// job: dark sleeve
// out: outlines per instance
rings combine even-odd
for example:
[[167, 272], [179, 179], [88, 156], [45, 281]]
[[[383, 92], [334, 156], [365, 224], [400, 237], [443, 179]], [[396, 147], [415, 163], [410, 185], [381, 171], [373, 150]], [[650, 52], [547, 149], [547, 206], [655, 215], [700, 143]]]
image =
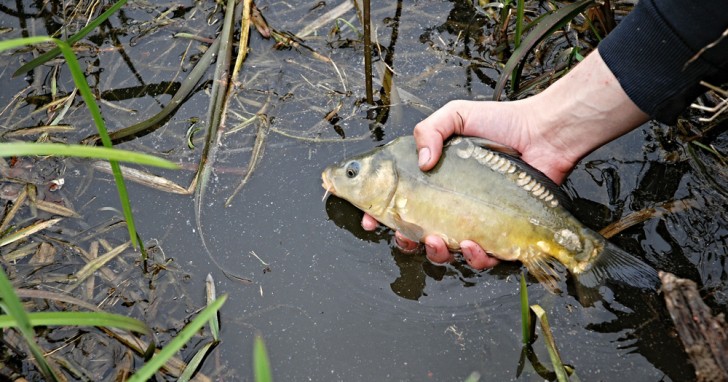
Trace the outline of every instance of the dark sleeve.
[[728, 0], [640, 0], [636, 6], [602, 42], [598, 47], [601, 56], [632, 101], [643, 111], [653, 118], [665, 123], [673, 123], [681, 112], [697, 97], [708, 89], [698, 83], [702, 80], [718, 86], [728, 81], [728, 36], [713, 47], [704, 50], [696, 60], [690, 61], [702, 49], [718, 40], [728, 27]]

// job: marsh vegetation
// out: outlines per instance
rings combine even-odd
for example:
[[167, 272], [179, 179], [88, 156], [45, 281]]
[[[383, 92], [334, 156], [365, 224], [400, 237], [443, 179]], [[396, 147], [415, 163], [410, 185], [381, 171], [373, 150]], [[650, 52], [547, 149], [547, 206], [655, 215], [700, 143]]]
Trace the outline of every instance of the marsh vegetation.
[[[121, 164], [115, 179], [109, 162], [54, 155], [0, 155], [0, 255], [8, 283], [2, 291], [3, 312], [105, 312], [135, 319], [137, 332], [112, 329], [101, 323], [78, 326], [27, 323], [24, 330], [4, 329], [0, 374], [11, 379], [39, 380], [46, 371], [28, 356], [31, 337], [60, 380], [124, 380], [150, 363], [152, 351], [178, 345], [155, 378], [176, 380], [190, 362], [196, 379], [249, 379], [253, 374], [254, 337], [261, 335], [270, 353], [273, 376], [282, 380], [462, 380], [479, 375], [488, 380], [557, 378], [532, 360], [549, 360], [546, 348], [539, 347], [523, 360], [520, 334], [519, 264], [508, 264], [479, 273], [461, 264], [439, 266], [395, 249], [390, 231], [363, 232], [358, 210], [334, 197], [321, 204], [320, 170], [328, 164], [408, 133], [420, 119], [451, 99], [516, 99], [540, 91], [589, 53], [631, 6], [598, 6], [588, 0], [565, 3], [528, 1], [371, 2], [372, 104], [366, 102], [362, 16], [355, 2], [262, 2], [168, 1], [124, 3], [96, 26], [92, 23], [115, 2], [59, 1], [20, 1], [0, 7], [0, 39], [7, 41], [30, 36], [50, 36], [66, 41], [89, 24], [88, 34], [70, 43], [89, 93], [84, 97], [64, 55], [52, 57], [32, 69], [20, 67], [56, 47], [47, 41], [1, 51], [0, 143], [113, 144], [117, 148], [166, 159], [179, 169]], [[575, 202], [574, 215], [597, 230], [619, 221], [613, 241], [657, 267], [699, 282], [704, 297], [716, 312], [725, 312], [728, 305], [726, 254], [728, 246], [725, 115], [711, 119], [725, 95], [715, 88], [674, 126], [650, 123], [589, 155], [577, 168], [564, 187]], [[528, 278], [529, 297], [545, 310], [562, 358], [585, 380], [685, 380], [694, 377], [660, 296], [617, 286], [603, 288], [604, 299], [584, 307], [572, 293], [550, 294]], [[222, 302], [209, 294], [211, 284], [228, 299], [220, 312], [219, 328], [208, 321]], [[119, 201], [119, 173], [123, 173], [130, 203], [126, 212]], [[94, 102], [110, 136], [107, 143], [89, 106]], [[21, 299], [14, 305], [10, 290]]]

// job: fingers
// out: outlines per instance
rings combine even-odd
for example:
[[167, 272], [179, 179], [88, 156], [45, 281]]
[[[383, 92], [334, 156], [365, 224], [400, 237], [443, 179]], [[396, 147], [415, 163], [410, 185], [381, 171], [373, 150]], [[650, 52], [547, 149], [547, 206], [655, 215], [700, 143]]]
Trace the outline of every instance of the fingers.
[[425, 238], [425, 245], [426, 257], [432, 262], [437, 264], [448, 263], [454, 261], [454, 255], [450, 252], [442, 238], [437, 236], [431, 235]]
[[[470, 240], [466, 240], [460, 243], [462, 254], [466, 261], [472, 268], [480, 270], [494, 267], [501, 261], [491, 256], [476, 243]], [[431, 262], [440, 264], [454, 261], [454, 255], [449, 250], [443, 240], [439, 236], [430, 235], [425, 238], [425, 242], [426, 256]]]
[[402, 252], [407, 253], [413, 253], [417, 251], [419, 247], [419, 243], [411, 240], [405, 237], [398, 231], [395, 234], [395, 243]]
[[361, 224], [362, 228], [367, 231], [371, 231], [375, 230], [378, 226], [379, 224], [377, 220], [370, 215], [366, 213], [365, 213], [362, 219]]
[[491, 256], [476, 243], [469, 240], [467, 240], [460, 243], [463, 256], [468, 264], [475, 269], [481, 269], [492, 268], [498, 264], [501, 261]]
[[[410, 240], [402, 235], [398, 230], [395, 234], [395, 243], [400, 250], [406, 253], [411, 253], [416, 251], [419, 247], [419, 243], [414, 241]], [[367, 231], [371, 231], [375, 230], [379, 226], [379, 222], [369, 214], [365, 213], [362, 219], [361, 225], [363, 229]]]
[[413, 134], [417, 145], [419, 167], [424, 171], [430, 170], [438, 161], [442, 152], [443, 142], [452, 135], [462, 133], [464, 124], [462, 116], [457, 111], [457, 101], [453, 101], [436, 111], [415, 126]]
[[[466, 240], [460, 243], [462, 254], [468, 264], [475, 269], [481, 270], [494, 267], [495, 265], [499, 264], [499, 260], [491, 256], [476, 243], [470, 240]], [[438, 236], [432, 235], [426, 237], [424, 242], [425, 246], [426, 256], [431, 262], [438, 264], [448, 263], [454, 261], [454, 254], [450, 252], [443, 239]], [[408, 253], [418, 250], [419, 244], [405, 237], [398, 231], [395, 234], [395, 242], [401, 251]], [[361, 224], [364, 229], [368, 231], [376, 229], [378, 225], [378, 221], [368, 214], [364, 214]]]

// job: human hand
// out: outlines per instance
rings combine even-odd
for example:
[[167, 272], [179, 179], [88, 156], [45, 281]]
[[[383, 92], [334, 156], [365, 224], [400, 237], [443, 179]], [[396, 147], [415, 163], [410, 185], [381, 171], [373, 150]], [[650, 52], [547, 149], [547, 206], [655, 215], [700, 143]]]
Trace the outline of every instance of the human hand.
[[[433, 168], [441, 156], [444, 141], [452, 135], [460, 135], [482, 137], [512, 147], [521, 153], [522, 159], [560, 185], [580, 159], [598, 147], [614, 139], [647, 121], [648, 117], [628, 97], [597, 51], [591, 54], [563, 78], [544, 91], [530, 98], [511, 102], [501, 102], [451, 101], [415, 126], [414, 135], [417, 147], [420, 169], [426, 171]], [[499, 262], [473, 241], [466, 240], [460, 243], [462, 255], [471, 267], [481, 269], [493, 267]], [[440, 237], [432, 235], [423, 239], [428, 259], [436, 263], [452, 262], [454, 257]], [[395, 237], [398, 246], [406, 250], [416, 249], [418, 244], [396, 232]], [[364, 229], [374, 230], [379, 222], [366, 213], [361, 223]]]

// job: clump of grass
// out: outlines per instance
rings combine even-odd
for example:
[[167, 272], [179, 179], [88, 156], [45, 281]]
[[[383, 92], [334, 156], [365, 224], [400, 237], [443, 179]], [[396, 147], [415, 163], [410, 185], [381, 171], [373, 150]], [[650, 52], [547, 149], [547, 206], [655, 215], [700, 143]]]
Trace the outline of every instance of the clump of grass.
[[[39, 36], [37, 37], [32, 37], [8, 40], [0, 42], [0, 51], [22, 47], [42, 43], [54, 43], [63, 55], [74, 82], [84, 100], [100, 136], [104, 146], [108, 148], [112, 148], [112, 143], [107, 132], [104, 120], [98, 105], [85, 78], [84, 73], [69, 43], [61, 40], [50, 37]], [[135, 248], [141, 246], [138, 236], [127, 191], [118, 162], [115, 160], [109, 160], [112, 170], [123, 211], [127, 224], [129, 235]], [[120, 3], [126, 2], [123, 0]]]
[[140, 382], [149, 380], [160, 369], [164, 366], [166, 362], [178, 352], [194, 335], [198, 331], [214, 316], [215, 316], [226, 300], [227, 296], [223, 295], [215, 300], [199, 313], [196, 318], [184, 327], [170, 343], [158, 352], [140, 369], [127, 381], [132, 382]]
[[[0, 143], [0, 157], [32, 156], [65, 156], [102, 159], [109, 161], [114, 176], [131, 242], [145, 253], [136, 230], [128, 195], [118, 162], [122, 161], [168, 168], [177, 168], [174, 163], [148, 155], [114, 149], [99, 108], [71, 46], [97, 27], [125, 4], [127, 0], [120, 0], [76, 34], [66, 41], [44, 36], [8, 40], [0, 42], [0, 51], [8, 50], [43, 43], [53, 43], [58, 47], [33, 60], [17, 70], [14, 75], [25, 73], [58, 55], [63, 55], [76, 87], [84, 100], [104, 147], [42, 143]], [[34, 326], [96, 326], [105, 330], [116, 328], [142, 333], [149, 333], [149, 329], [143, 322], [124, 316], [94, 310], [89, 312], [26, 312], [5, 272], [0, 268], [0, 306], [5, 314], [0, 315], [0, 327], [17, 329], [31, 353], [40, 373], [48, 381], [65, 380], [58, 367], [68, 367], [62, 362], [51, 363], [36, 341]], [[162, 367], [166, 367], [179, 351], [199, 329], [216, 316], [227, 296], [208, 300], [208, 306], [169, 343], [154, 355], [155, 346], [153, 342], [143, 346], [152, 352], [149, 360], [128, 380], [135, 381], [147, 381]], [[0, 235], [0, 248], [60, 222], [62, 217], [39, 222], [13, 232], [9, 229]], [[78, 279], [67, 290], [73, 289], [86, 279], [80, 273], [90, 275], [104, 265], [96, 261], [90, 261], [77, 275]], [[206, 353], [206, 350], [194, 365], [189, 366], [181, 378], [191, 378]], [[112, 258], [129, 246], [128, 242], [96, 260], [101, 261]], [[123, 342], [126, 338], [131, 343], [142, 344], [136, 337], [129, 337], [110, 331]], [[219, 330], [213, 329], [214, 345], [219, 341]], [[13, 207], [14, 211], [23, 204], [24, 200], [15, 200]], [[34, 201], [30, 205], [34, 208], [41, 205], [40, 201]]]
[[594, 0], [581, 0], [557, 9], [535, 20], [530, 24], [531, 28], [527, 36], [521, 42], [521, 35], [523, 31], [529, 29], [529, 26], [523, 27], [524, 12], [522, 0], [518, 0], [517, 9], [516, 29], [514, 41], [515, 48], [513, 53], [507, 61], [496, 84], [493, 95], [493, 100], [500, 100], [503, 91], [508, 80], [511, 79], [512, 90], [517, 91], [522, 71], [527, 57], [534, 48], [542, 41], [550, 36], [555, 32], [563, 27], [588, 8], [596, 3]]

